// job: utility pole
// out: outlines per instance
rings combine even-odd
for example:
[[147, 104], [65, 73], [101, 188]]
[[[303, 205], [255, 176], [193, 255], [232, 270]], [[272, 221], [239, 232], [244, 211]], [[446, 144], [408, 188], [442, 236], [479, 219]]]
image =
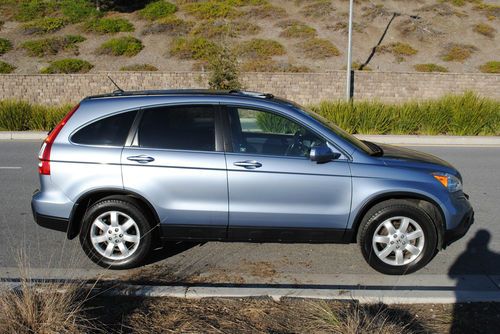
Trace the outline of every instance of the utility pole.
[[349, 7], [349, 13], [348, 36], [348, 42], [347, 65], [347, 74], [346, 97], [349, 102], [352, 98], [351, 94], [352, 90], [352, 42], [353, 20], [353, 6], [354, 0], [350, 0]]

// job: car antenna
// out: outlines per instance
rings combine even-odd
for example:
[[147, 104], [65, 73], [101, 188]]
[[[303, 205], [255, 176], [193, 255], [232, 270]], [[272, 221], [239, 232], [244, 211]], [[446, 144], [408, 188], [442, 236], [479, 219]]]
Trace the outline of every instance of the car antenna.
[[113, 84], [113, 85], [118, 89], [114, 91], [113, 94], [119, 94], [124, 93], [124, 90], [120, 88], [112, 78], [109, 75], [107, 76], [108, 78]]

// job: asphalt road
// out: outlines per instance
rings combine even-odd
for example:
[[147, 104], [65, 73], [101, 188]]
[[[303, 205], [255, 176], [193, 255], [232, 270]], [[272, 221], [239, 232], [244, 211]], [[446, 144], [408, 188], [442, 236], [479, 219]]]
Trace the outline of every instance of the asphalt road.
[[[213, 242], [202, 244], [178, 244], [156, 251], [149, 264], [144, 267], [132, 270], [115, 272], [101, 269], [85, 257], [77, 240], [68, 241], [63, 233], [48, 230], [38, 227], [33, 221], [30, 206], [31, 195], [39, 185], [36, 171], [38, 142], [0, 141], [0, 278], [13, 278], [19, 276], [18, 267], [20, 262], [31, 269], [31, 275], [38, 277], [90, 278], [94, 277], [117, 278], [147, 282], [269, 283], [282, 284], [357, 284], [365, 286], [374, 284], [392, 286], [403, 284], [454, 285], [460, 276], [467, 286], [467, 277], [483, 277], [484, 282], [475, 280], [468, 283], [481, 288], [500, 283], [500, 148], [471, 148], [421, 147], [415, 148], [438, 156], [450, 162], [462, 172], [465, 181], [464, 188], [471, 198], [476, 214], [476, 222], [465, 237], [438, 254], [429, 265], [418, 272], [403, 278], [379, 275], [364, 262], [357, 245], [332, 245], [225, 243]], [[472, 238], [476, 238], [473, 246], [468, 244]]]

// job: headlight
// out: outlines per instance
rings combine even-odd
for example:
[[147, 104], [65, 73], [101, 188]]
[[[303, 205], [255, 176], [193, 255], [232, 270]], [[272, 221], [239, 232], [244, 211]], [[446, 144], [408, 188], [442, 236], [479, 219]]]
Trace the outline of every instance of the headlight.
[[445, 187], [447, 188], [449, 192], [455, 192], [461, 190], [462, 190], [462, 183], [460, 179], [453, 175], [447, 173], [435, 172], [437, 173], [433, 173], [434, 178], [438, 181]]

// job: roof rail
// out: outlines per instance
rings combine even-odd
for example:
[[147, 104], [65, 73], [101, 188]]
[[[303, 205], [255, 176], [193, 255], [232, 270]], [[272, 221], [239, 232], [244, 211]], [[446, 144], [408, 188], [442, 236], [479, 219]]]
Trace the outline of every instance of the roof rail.
[[271, 99], [274, 98], [274, 95], [269, 93], [264, 93], [252, 91], [233, 90], [231, 90], [230, 89], [229, 94], [237, 94], [242, 95], [259, 98]]
[[273, 99], [275, 95], [263, 93], [250, 91], [232, 90], [227, 91], [222, 91], [203, 89], [169, 89], [167, 90], [152, 90], [134, 91], [130, 91], [116, 90], [111, 93], [89, 96], [85, 99], [91, 99], [111, 97], [127, 96], [154, 95], [177, 95], [175, 94], [184, 95], [196, 94], [209, 95], [236, 95], [256, 98], [269, 99]]

